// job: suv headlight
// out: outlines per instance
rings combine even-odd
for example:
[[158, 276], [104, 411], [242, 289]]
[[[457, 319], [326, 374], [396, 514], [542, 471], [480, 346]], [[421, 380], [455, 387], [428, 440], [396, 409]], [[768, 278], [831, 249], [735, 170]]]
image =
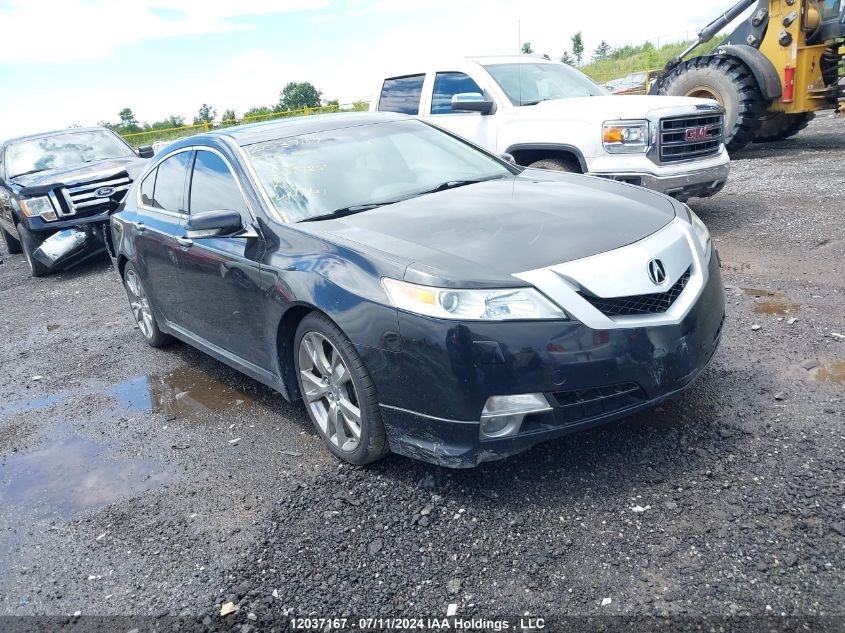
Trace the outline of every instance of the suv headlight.
[[687, 206], [693, 231], [701, 247], [707, 261], [709, 261], [712, 250], [712, 240], [708, 229], [701, 219]]
[[602, 134], [604, 149], [610, 153], [640, 153], [645, 152], [649, 144], [649, 126], [648, 121], [636, 120], [634, 121], [612, 121], [604, 123]]
[[569, 319], [567, 313], [533, 288], [488, 289], [452, 289], [423, 286], [384, 277], [382, 283], [393, 305], [402, 310], [425, 316], [451, 320], [502, 321], [545, 319]]
[[46, 221], [53, 221], [57, 219], [57, 215], [49, 198], [45, 196], [23, 200], [20, 201], [21, 212], [28, 217], [40, 217]]

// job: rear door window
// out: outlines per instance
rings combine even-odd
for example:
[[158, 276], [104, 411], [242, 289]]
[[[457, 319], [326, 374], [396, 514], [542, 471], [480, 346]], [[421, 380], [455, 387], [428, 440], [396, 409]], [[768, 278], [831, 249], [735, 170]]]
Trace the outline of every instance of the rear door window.
[[149, 207], [153, 206], [154, 192], [157, 171], [157, 167], [145, 177], [140, 186], [140, 190], [141, 204]]
[[184, 213], [184, 205], [183, 201], [188, 164], [191, 152], [181, 152], [166, 159], [158, 166], [155, 181], [154, 194], [151, 207], [158, 209], [180, 213]]
[[219, 156], [213, 152], [198, 150], [196, 154], [190, 190], [190, 205], [189, 209], [191, 214], [213, 211], [237, 211], [247, 223], [252, 220], [234, 176], [225, 161]]
[[380, 96], [378, 110], [413, 115], [419, 114], [421, 96], [425, 74], [393, 78], [385, 80]]
[[444, 114], [454, 114], [451, 103], [452, 98], [455, 94], [466, 93], [484, 93], [476, 82], [466, 74], [461, 72], [438, 72], [434, 82], [431, 110], [431, 115]]

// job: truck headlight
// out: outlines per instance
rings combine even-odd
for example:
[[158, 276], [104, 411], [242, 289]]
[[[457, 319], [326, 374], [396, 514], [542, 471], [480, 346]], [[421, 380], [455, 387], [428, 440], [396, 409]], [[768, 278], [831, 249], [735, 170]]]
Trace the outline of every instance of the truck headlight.
[[604, 149], [610, 153], [643, 153], [649, 146], [649, 126], [647, 121], [638, 121], [612, 121], [604, 123], [602, 135]]
[[701, 219], [687, 206], [693, 231], [701, 247], [707, 261], [709, 261], [712, 250], [712, 240], [708, 229]]
[[57, 219], [57, 215], [49, 198], [45, 196], [23, 200], [20, 201], [21, 212], [28, 217], [40, 217], [46, 221], [53, 221]]
[[452, 289], [423, 286], [384, 277], [383, 285], [393, 305], [399, 309], [421, 315], [450, 320], [491, 321], [505, 321], [547, 319], [564, 320], [568, 319], [567, 313], [533, 288], [488, 289]]

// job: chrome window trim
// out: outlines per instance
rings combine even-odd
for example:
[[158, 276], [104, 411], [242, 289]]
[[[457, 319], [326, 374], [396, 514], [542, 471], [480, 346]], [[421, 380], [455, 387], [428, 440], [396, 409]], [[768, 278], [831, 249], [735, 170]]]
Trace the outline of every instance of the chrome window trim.
[[[703, 252], [690, 223], [677, 217], [657, 232], [627, 246], [570, 262], [512, 275], [530, 284], [547, 296], [574, 318], [592, 329], [606, 330], [677, 325], [684, 320], [700, 297], [709, 279], [709, 259], [713, 255]], [[661, 250], [670, 240], [683, 241], [687, 244], [691, 277], [685, 288], [672, 306], [664, 313], [651, 315], [608, 317], [587, 301], [578, 291], [578, 271], [586, 267], [604, 277], [614, 279], [614, 272], [621, 269], [641, 271], [646, 280], [646, 265], [650, 258], [661, 257]], [[685, 265], [681, 263], [682, 270], [676, 269], [673, 275], [660, 287], [655, 286], [653, 292], [667, 291], [685, 271]], [[624, 297], [639, 294], [619, 284], [612, 296]], [[648, 255], [643, 262], [643, 254]]]

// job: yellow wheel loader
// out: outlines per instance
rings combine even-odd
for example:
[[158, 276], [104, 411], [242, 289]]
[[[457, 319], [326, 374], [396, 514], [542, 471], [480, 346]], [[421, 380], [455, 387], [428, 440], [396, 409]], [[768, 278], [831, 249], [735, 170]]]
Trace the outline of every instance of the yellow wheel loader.
[[[787, 138], [804, 129], [819, 110], [839, 108], [839, 101], [845, 97], [845, 80], [842, 75], [845, 29], [845, 0], [742, 0], [698, 33], [698, 41], [669, 62], [651, 89], [651, 94], [700, 97], [714, 99], [726, 108], [725, 141], [729, 152], [735, 152], [752, 142], [767, 142]], [[712, 54], [687, 58], [697, 47], [711, 40], [756, 4], [748, 19], [740, 24]]]

